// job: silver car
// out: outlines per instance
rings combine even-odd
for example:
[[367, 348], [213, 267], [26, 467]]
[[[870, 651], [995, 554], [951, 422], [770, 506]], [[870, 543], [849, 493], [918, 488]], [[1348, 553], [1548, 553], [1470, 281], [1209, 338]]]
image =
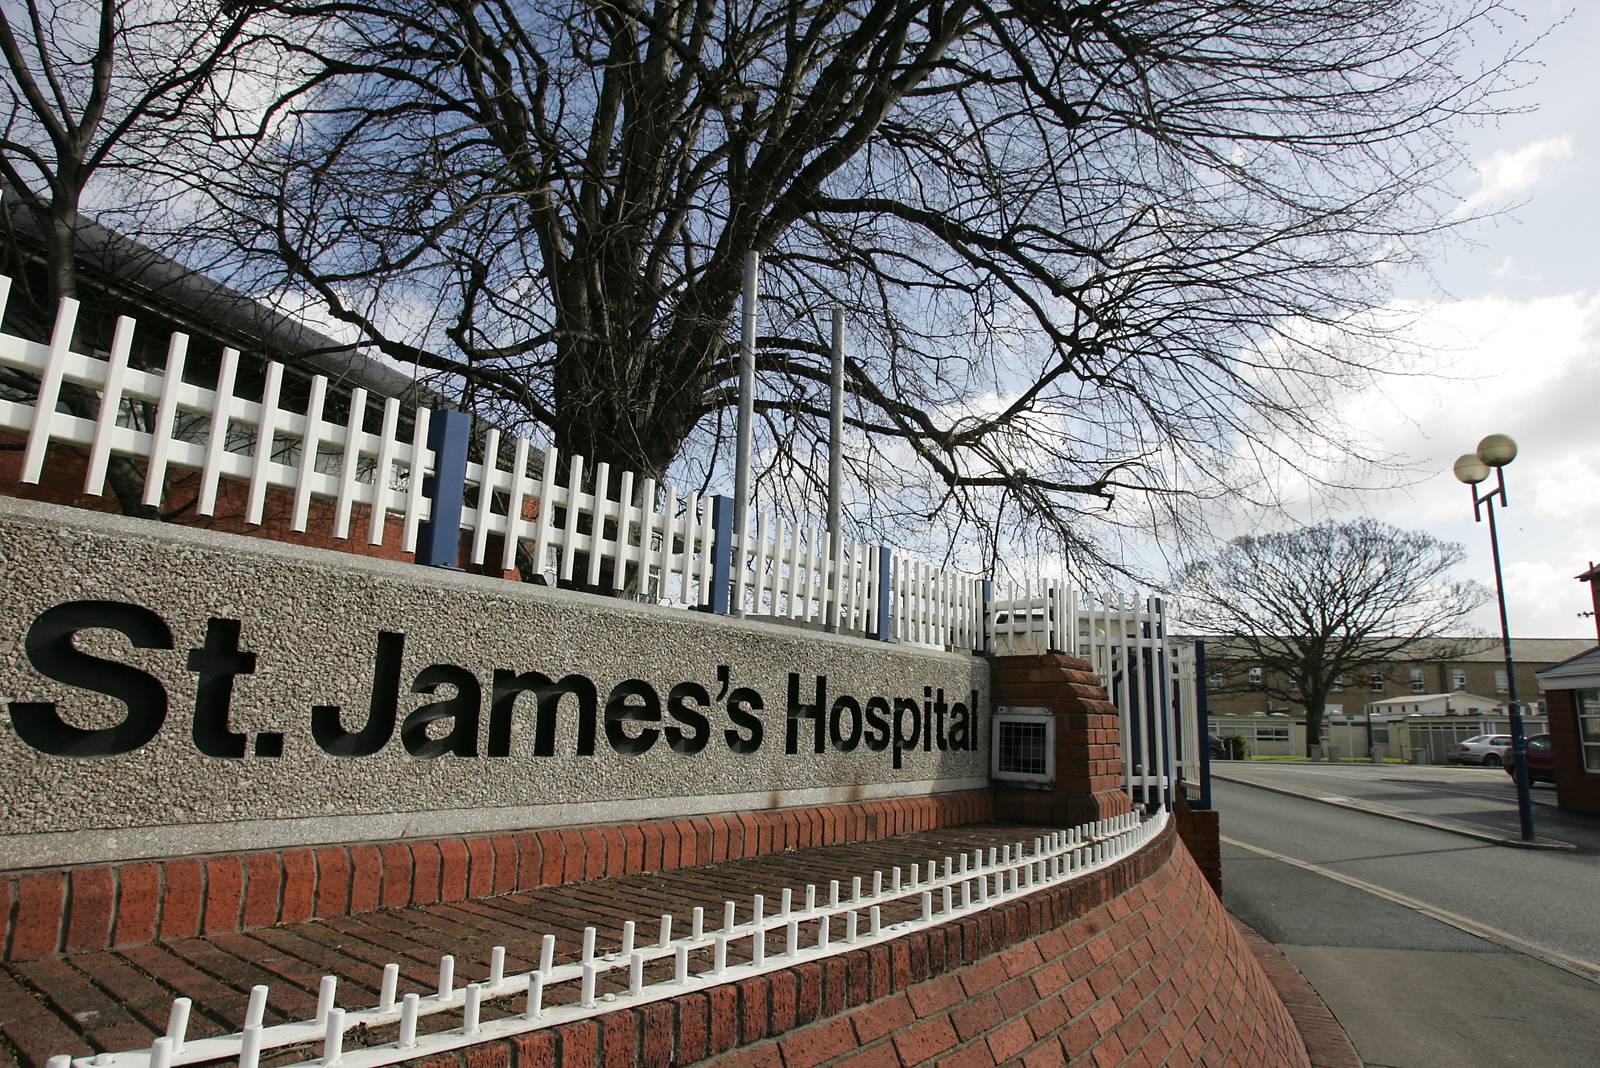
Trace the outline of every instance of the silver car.
[[1507, 734], [1482, 734], [1445, 747], [1447, 762], [1479, 765], [1487, 767], [1501, 767], [1510, 759], [1511, 737]]

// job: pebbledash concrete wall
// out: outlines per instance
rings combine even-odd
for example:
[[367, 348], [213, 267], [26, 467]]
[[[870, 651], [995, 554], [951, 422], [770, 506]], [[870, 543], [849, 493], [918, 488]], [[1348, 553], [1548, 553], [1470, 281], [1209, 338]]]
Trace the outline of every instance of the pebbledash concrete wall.
[[[481, 577], [0, 498], [0, 676], [9, 713], [0, 729], [0, 870], [337, 843], [461, 835], [932, 794], [987, 786], [988, 664], [980, 657], [919, 651], [773, 624], [639, 605]], [[575, 689], [592, 681], [597, 715], [587, 730], [572, 695], [553, 700], [555, 731], [538, 755], [536, 692], [515, 693], [535, 672]], [[77, 745], [77, 752], [132, 750], [104, 756], [53, 755]], [[822, 718], [789, 713], [821, 704]], [[362, 738], [370, 714], [379, 729]]]

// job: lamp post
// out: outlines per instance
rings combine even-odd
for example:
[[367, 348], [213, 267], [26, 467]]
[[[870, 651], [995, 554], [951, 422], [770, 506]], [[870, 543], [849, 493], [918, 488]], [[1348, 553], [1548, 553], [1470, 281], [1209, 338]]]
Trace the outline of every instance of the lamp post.
[[[1535, 836], [1526, 755], [1526, 741], [1520, 707], [1518, 702], [1499, 552], [1494, 500], [1498, 496], [1502, 507], [1507, 506], [1503, 470], [1517, 456], [1517, 445], [1508, 435], [1492, 434], [1481, 440], [1475, 453], [1459, 457], [1453, 467], [1455, 478], [1469, 486], [1474, 504], [1475, 521], [1482, 522], [1483, 506], [1487, 508], [1508, 688], [1510, 729], [1521, 838], [1531, 842]], [[1489, 477], [1492, 468], [1496, 478], [1496, 486], [1487, 493], [1480, 496], [1477, 486]]]

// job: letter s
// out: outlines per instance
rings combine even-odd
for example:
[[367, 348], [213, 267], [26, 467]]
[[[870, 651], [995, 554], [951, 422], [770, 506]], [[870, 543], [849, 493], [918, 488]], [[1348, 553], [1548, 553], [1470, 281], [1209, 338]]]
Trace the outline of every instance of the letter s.
[[72, 641], [77, 632], [90, 629], [110, 629], [122, 633], [136, 649], [174, 649], [172, 634], [162, 618], [139, 605], [110, 601], [73, 601], [46, 610], [31, 625], [24, 641], [25, 654], [35, 669], [46, 678], [121, 701], [128, 707], [127, 716], [116, 726], [94, 730], [75, 727], [62, 719], [54, 702], [9, 702], [8, 709], [18, 738], [37, 750], [54, 756], [101, 757], [131, 753], [155, 738], [164, 721], [168, 706], [166, 691], [157, 679], [139, 669], [77, 650]]

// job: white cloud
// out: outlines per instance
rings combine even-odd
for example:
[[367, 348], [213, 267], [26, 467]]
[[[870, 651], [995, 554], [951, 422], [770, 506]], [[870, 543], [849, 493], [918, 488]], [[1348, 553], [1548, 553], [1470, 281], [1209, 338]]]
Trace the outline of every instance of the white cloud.
[[1537, 272], [1523, 271], [1516, 263], [1514, 257], [1508, 255], [1495, 267], [1490, 272], [1490, 276], [1497, 281], [1530, 284], [1537, 285], [1543, 281], [1543, 275]]
[[1574, 154], [1573, 140], [1568, 134], [1532, 142], [1515, 150], [1495, 152], [1477, 167], [1479, 186], [1468, 194], [1455, 213], [1460, 216], [1469, 215], [1479, 211], [1503, 208], [1547, 176], [1549, 167], [1572, 158]]
[[[1433, 355], [1434, 375], [1383, 378], [1377, 387], [1344, 396], [1328, 409], [1328, 426], [1348, 428], [1352, 440], [1377, 453], [1397, 454], [1409, 464], [1406, 486], [1379, 488], [1385, 472], [1314, 466], [1322, 478], [1358, 477], [1374, 488], [1346, 499], [1330, 499], [1283, 476], [1291, 513], [1303, 521], [1366, 515], [1464, 545], [1467, 555], [1457, 577], [1493, 584], [1487, 523], [1474, 523], [1470, 494], [1450, 473], [1452, 462], [1490, 432], [1506, 432], [1519, 442], [1519, 457], [1506, 471], [1509, 505], [1497, 514], [1509, 618], [1516, 636], [1571, 637], [1594, 633], [1591, 624], [1577, 615], [1589, 606], [1587, 586], [1572, 579], [1600, 554], [1600, 435], [1594, 431], [1593, 399], [1600, 396], [1600, 294], [1580, 292], [1517, 300], [1499, 296], [1394, 306], [1411, 315], [1403, 341]], [[1272, 522], [1273, 517], [1238, 513], [1217, 519], [1218, 536]], [[1471, 619], [1481, 631], [1499, 632], [1493, 601]]]

